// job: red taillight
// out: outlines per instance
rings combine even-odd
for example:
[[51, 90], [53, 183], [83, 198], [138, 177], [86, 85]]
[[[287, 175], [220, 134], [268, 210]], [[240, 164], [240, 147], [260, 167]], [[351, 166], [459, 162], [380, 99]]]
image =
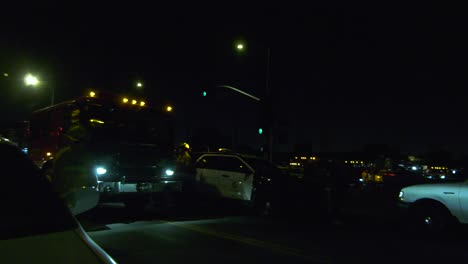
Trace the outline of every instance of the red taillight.
[[397, 175], [394, 173], [384, 173], [384, 176], [388, 176], [393, 177]]

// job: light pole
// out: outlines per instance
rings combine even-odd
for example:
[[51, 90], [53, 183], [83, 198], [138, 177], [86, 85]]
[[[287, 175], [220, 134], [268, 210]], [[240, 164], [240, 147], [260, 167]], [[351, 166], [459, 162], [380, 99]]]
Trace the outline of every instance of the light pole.
[[[243, 95], [256, 101], [261, 101], [261, 99], [240, 89], [234, 87], [229, 85], [219, 85], [215, 87], [222, 88], [226, 88], [236, 92]], [[231, 143], [233, 147], [234, 145], [235, 133], [234, 131], [236, 130], [233, 130], [232, 141]], [[203, 95], [206, 96], [206, 91], [205, 92], [204, 90]]]
[[[267, 134], [268, 156], [268, 160], [273, 162], [273, 119], [272, 98], [271, 89], [269, 84], [270, 74], [270, 65], [271, 51], [270, 47], [266, 47], [266, 61], [265, 84], [265, 99], [263, 105], [266, 109], [266, 113], [267, 123]], [[244, 52], [246, 44], [238, 41], [235, 45], [238, 52]]]
[[269, 47], [267, 47], [266, 69], [265, 84], [265, 90], [267, 99], [266, 101], [268, 124], [268, 130], [267, 128], [268, 136], [268, 147], [269, 149], [268, 158], [271, 163], [273, 160], [273, 118], [272, 99], [271, 90], [269, 86], [270, 64], [270, 57], [271, 52]]
[[[220, 85], [216, 87], [221, 87], [229, 89], [244, 95], [248, 97], [257, 101], [260, 101], [261, 99], [252, 95], [237, 88], [227, 85]], [[207, 92], [203, 93], [206, 94], [206, 93]]]

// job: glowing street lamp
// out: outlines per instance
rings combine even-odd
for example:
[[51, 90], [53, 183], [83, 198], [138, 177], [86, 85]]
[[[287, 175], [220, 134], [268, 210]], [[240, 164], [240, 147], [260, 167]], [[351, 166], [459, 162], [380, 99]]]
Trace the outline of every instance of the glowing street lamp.
[[39, 79], [35, 76], [31, 74], [27, 74], [24, 78], [24, 81], [27, 86], [37, 86], [39, 83]]

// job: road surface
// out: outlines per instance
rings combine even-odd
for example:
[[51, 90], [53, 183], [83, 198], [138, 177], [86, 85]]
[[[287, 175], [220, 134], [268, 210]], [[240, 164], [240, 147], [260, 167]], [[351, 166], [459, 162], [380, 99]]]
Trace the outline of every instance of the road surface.
[[468, 257], [466, 236], [448, 240], [427, 239], [414, 236], [394, 221], [386, 221], [382, 218], [357, 215], [349, 215], [337, 220], [315, 217], [297, 217], [291, 216], [279, 219], [263, 218], [246, 215], [242, 211], [230, 210], [215, 210], [208, 208], [184, 211], [147, 211], [143, 213], [135, 213], [118, 204], [102, 205], [80, 218], [91, 237], [120, 263], [271, 263], [375, 263], [383, 261], [387, 263], [447, 263], [457, 261], [462, 264]]

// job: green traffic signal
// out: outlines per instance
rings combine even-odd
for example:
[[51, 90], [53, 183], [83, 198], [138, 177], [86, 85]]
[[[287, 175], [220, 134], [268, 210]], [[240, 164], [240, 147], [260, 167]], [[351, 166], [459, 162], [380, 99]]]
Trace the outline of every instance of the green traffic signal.
[[202, 93], [205, 98], [207, 96], [207, 92], [206, 91], [202, 91], [204, 92]]
[[261, 135], [263, 134], [263, 129], [261, 128], [258, 129], [258, 134]]

